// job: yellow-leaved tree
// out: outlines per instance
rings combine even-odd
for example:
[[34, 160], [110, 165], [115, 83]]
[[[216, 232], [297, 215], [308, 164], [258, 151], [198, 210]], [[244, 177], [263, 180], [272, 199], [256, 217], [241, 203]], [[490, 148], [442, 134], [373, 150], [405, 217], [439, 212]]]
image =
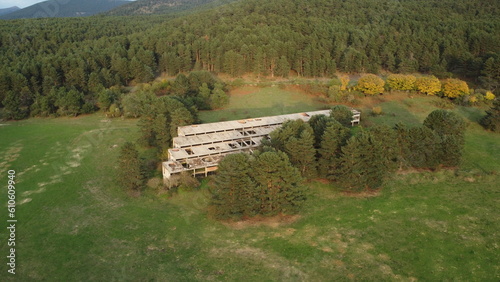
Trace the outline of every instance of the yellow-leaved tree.
[[445, 79], [442, 85], [442, 89], [444, 96], [451, 98], [456, 98], [463, 95], [468, 95], [469, 93], [469, 88], [466, 82], [458, 79]]
[[496, 96], [490, 91], [487, 91], [484, 97], [485, 99], [490, 101], [495, 99]]
[[387, 81], [386, 82], [390, 88], [390, 89], [395, 90], [413, 90], [415, 87], [416, 77], [412, 75], [394, 74], [392, 74], [387, 77]]
[[434, 95], [441, 90], [441, 83], [439, 79], [434, 76], [424, 76], [416, 78], [415, 85], [415, 87], [419, 92], [424, 93], [428, 95]]
[[365, 94], [372, 95], [382, 93], [384, 92], [384, 87], [385, 83], [384, 80], [377, 76], [373, 74], [368, 74], [363, 76], [358, 80], [358, 85], [357, 83], [356, 89], [364, 93]]
[[337, 75], [337, 76], [341, 83], [340, 88], [341, 91], [343, 91], [347, 90], [347, 87], [350, 81], [350, 79], [348, 75]]

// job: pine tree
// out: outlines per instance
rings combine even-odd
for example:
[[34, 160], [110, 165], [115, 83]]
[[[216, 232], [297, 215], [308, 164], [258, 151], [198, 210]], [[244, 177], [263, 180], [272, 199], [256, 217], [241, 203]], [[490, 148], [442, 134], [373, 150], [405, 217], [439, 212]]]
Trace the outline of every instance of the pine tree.
[[347, 189], [353, 191], [373, 190], [379, 188], [383, 185], [384, 181], [388, 174], [381, 144], [369, 132], [363, 131], [359, 134], [350, 138], [345, 146], [341, 148], [342, 153], [340, 159], [339, 179], [342, 185]]
[[372, 136], [380, 145], [383, 152], [383, 156], [387, 172], [393, 172], [397, 167], [398, 154], [397, 145], [397, 136], [396, 131], [389, 127], [385, 125], [379, 125], [370, 128], [369, 131]]
[[466, 125], [463, 119], [457, 114], [453, 112], [444, 110], [436, 110], [431, 112], [424, 121], [424, 125], [432, 130], [440, 137], [441, 141], [440, 150], [441, 148], [441, 164], [448, 166], [456, 166], [460, 164], [463, 147], [465, 143], [465, 133]]
[[308, 122], [314, 132], [315, 142], [315, 148], [319, 148], [322, 140], [323, 135], [327, 126], [329, 122], [335, 122], [336, 120], [331, 117], [330, 117], [323, 115], [313, 115], [309, 120]]
[[215, 184], [212, 190], [212, 198], [211, 203], [214, 208], [215, 217], [223, 219], [226, 218], [240, 218], [243, 216], [254, 216], [258, 211], [259, 206], [257, 200], [256, 187], [250, 175], [252, 170], [250, 158], [247, 154], [241, 153], [239, 154], [232, 154], [227, 156], [219, 163], [217, 175], [215, 179]]
[[300, 183], [302, 179], [298, 170], [293, 167], [285, 153], [279, 152], [268, 151], [257, 156], [253, 166], [252, 175], [257, 187], [259, 193], [258, 197], [260, 206], [260, 213], [264, 215], [274, 215], [280, 213], [290, 214], [291, 213], [296, 213], [305, 201], [306, 197], [306, 193], [305, 189]]
[[490, 130], [494, 132], [500, 132], [500, 98], [498, 98], [493, 101], [493, 106], [487, 111], [486, 112], [486, 116], [483, 117], [480, 121], [480, 123], [485, 129]]
[[[153, 120], [151, 126], [152, 132], [148, 131], [147, 128], [141, 128], [144, 135], [143, 137], [146, 141], [146, 139], [151, 138], [148, 145], [154, 145], [158, 148], [160, 152], [170, 147], [171, 140], [171, 136], [168, 122], [166, 116], [163, 114], [158, 114]], [[152, 134], [154, 137], [154, 141], [149, 135], [147, 134]], [[145, 122], [141, 124], [145, 127], [148, 122]]]
[[333, 107], [332, 108], [330, 112], [330, 117], [334, 118], [336, 120], [341, 124], [346, 127], [351, 126], [351, 123], [353, 118], [353, 114], [351, 110], [347, 107], [343, 105], [337, 105]]
[[408, 162], [410, 166], [417, 168], [424, 168], [435, 169], [440, 163], [442, 153], [440, 146], [441, 141], [439, 136], [429, 128], [424, 126], [414, 127], [409, 129], [408, 134], [408, 148], [405, 158]]
[[143, 188], [145, 180], [141, 162], [138, 152], [133, 143], [127, 142], [121, 147], [120, 154], [118, 162], [119, 164], [118, 177], [119, 175], [119, 182], [124, 188], [135, 191], [139, 191]]
[[213, 91], [211, 97], [210, 104], [212, 109], [219, 109], [223, 107], [229, 103], [229, 96], [224, 92], [222, 84], [216, 83]]
[[284, 145], [285, 151], [289, 157], [292, 164], [299, 169], [303, 176], [312, 177], [316, 175], [316, 151], [314, 147], [314, 138], [311, 127], [306, 127], [306, 129], [302, 131], [298, 137], [292, 137], [286, 141]]
[[4, 106], [4, 114], [7, 119], [13, 119], [18, 120], [26, 118], [28, 116], [28, 112], [24, 109], [21, 106], [21, 101], [19, 95], [17, 94], [13, 91], [8, 91], [10, 92], [7, 92], [6, 96], [2, 102]]
[[327, 123], [326, 128], [322, 136], [321, 146], [318, 150], [319, 156], [319, 169], [320, 175], [326, 177], [331, 180], [336, 180], [339, 174], [338, 170], [340, 166], [340, 161], [341, 149], [346, 143], [350, 135], [350, 130], [343, 126], [338, 122], [334, 121]]

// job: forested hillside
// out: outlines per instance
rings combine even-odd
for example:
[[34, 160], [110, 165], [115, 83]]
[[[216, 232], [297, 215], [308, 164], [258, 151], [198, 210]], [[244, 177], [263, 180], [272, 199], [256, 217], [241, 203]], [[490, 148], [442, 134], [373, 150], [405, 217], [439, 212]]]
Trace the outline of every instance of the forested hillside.
[[55, 18], [64, 17], [74, 17], [89, 16], [107, 11], [128, 3], [130, 1], [100, 0], [84, 0], [86, 1], [75, 0], [63, 1], [51, 0], [36, 4], [20, 10], [1, 16], [0, 19], [19, 19], [36, 18], [57, 17]]
[[115, 15], [119, 16], [130, 15], [139, 15], [162, 14], [171, 14], [203, 7], [214, 7], [236, 1], [237, 0], [139, 0], [117, 8], [105, 13], [105, 15]]
[[377, 73], [382, 70], [405, 73], [412, 72], [432, 73], [438, 76], [460, 75], [471, 78], [482, 88], [495, 91], [500, 83], [500, 6], [495, 0], [421, 1], [354, 0], [342, 1], [313, 0], [309, 1], [289, 0], [246, 0], [168, 20], [168, 16], [128, 17], [104, 17], [15, 21], [0, 21], [0, 99], [3, 108], [7, 102], [33, 115], [32, 105], [43, 106], [50, 113], [57, 109], [57, 96], [70, 90], [78, 93], [80, 106], [86, 104], [88, 112], [96, 108], [96, 96], [102, 87], [123, 86], [133, 81], [146, 83], [161, 73], [172, 75], [193, 70], [205, 70], [239, 76], [245, 73], [268, 76], [287, 76], [291, 74], [308, 77], [331, 76], [336, 72], [366, 72]]
[[0, 9], [0, 16], [3, 15], [8, 14], [14, 12], [18, 10], [20, 10], [20, 8], [16, 6], [15, 6], [13, 7], [12, 7]]

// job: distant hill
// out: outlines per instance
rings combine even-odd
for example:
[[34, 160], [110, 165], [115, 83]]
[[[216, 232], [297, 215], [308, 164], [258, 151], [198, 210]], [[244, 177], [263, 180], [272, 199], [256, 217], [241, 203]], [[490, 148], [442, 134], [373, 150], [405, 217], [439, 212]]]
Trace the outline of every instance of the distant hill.
[[0, 9], [0, 16], [3, 15], [4, 15], [14, 12], [18, 10], [20, 10], [20, 8], [16, 6], [8, 8]]
[[70, 0], [63, 4], [59, 4], [62, 1], [54, 0], [45, 1], [11, 13], [0, 16], [0, 19], [10, 19], [33, 18], [43, 18], [76, 17], [89, 16], [108, 11], [119, 6], [130, 3], [127, 1], [103, 0], [87, 0], [83, 1], [77, 0]]
[[113, 15], [119, 16], [136, 15], [163, 14], [168, 14], [175, 13], [198, 8], [199, 7], [206, 6], [209, 8], [218, 6], [232, 2], [234, 2], [237, 0], [137, 0], [139, 1], [132, 2], [128, 4], [114, 9], [104, 14]]

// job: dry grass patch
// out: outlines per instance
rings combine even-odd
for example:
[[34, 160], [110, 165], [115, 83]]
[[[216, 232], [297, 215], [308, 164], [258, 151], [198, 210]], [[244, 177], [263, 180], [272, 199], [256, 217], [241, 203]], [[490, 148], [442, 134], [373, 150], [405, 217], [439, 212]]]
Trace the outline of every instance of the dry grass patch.
[[286, 225], [292, 224], [300, 219], [300, 215], [276, 215], [278, 216], [268, 217], [258, 216], [251, 218], [239, 221], [225, 221], [221, 223], [226, 226], [234, 229], [239, 230], [251, 227], [265, 226], [269, 227], [276, 228]]

